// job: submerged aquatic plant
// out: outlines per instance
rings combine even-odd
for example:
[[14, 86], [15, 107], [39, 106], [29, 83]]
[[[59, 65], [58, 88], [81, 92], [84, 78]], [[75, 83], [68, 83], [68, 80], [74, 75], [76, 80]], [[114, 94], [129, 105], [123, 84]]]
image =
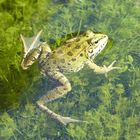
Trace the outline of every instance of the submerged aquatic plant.
[[[39, 139], [44, 140], [49, 139], [72, 140], [74, 139], [79, 140], [114, 139], [112, 140], [132, 139], [139, 140], [140, 136], [140, 128], [139, 121], [140, 116], [139, 112], [140, 104], [139, 88], [140, 78], [140, 57], [139, 53], [140, 49], [139, 33], [140, 29], [140, 25], [139, 21], [140, 15], [139, 4], [138, 0], [121, 1], [115, 0], [106, 1], [104, 0], [70, 0], [64, 1], [58, 0], [49, 1], [51, 0], [32, 0], [26, 1], [16, 0], [12, 1], [8, 0], [2, 0], [0, 3], [0, 16], [2, 20], [0, 22], [1, 27], [0, 30], [1, 32], [0, 36], [1, 40], [0, 45], [0, 108], [3, 109], [9, 108], [8, 113], [1, 111], [0, 120], [0, 139]], [[48, 81], [45, 85], [46, 80], [39, 80], [40, 76], [38, 71], [36, 65], [32, 66], [30, 70], [26, 71], [21, 70], [20, 65], [22, 57], [22, 45], [19, 37], [20, 33], [32, 36], [41, 29], [43, 29], [42, 39], [51, 44], [52, 50], [59, 46], [61, 42], [67, 39], [67, 34], [73, 37], [73, 33], [79, 34], [82, 31], [89, 29], [99, 32], [104, 32], [110, 37], [110, 43], [105, 51], [94, 60], [98, 63], [107, 65], [115, 59], [118, 61], [116, 65], [121, 67], [121, 70], [112, 72], [107, 75], [107, 78], [101, 75], [97, 75], [87, 68], [78, 73], [70, 75], [69, 78], [72, 82], [73, 90], [66, 96], [68, 97], [49, 104], [49, 107], [62, 114], [69, 116], [69, 114], [80, 119], [89, 121], [89, 124], [71, 124], [65, 127], [52, 121], [49, 117], [39, 111], [33, 103], [44, 91], [44, 86], [51, 88]], [[24, 108], [22, 104], [26, 104]]]

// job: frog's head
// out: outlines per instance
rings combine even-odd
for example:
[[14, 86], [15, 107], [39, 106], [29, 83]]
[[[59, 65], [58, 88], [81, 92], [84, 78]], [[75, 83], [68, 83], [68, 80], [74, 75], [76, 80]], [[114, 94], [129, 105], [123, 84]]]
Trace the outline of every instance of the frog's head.
[[86, 34], [88, 45], [87, 50], [86, 48], [86, 53], [88, 57], [88, 58], [93, 59], [104, 49], [106, 45], [108, 40], [108, 36], [104, 34], [99, 33], [95, 33], [91, 31], [87, 31]]

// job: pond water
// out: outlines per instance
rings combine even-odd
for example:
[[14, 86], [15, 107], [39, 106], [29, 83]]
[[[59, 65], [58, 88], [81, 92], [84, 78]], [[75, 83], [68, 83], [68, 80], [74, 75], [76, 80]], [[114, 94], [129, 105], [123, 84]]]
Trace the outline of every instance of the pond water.
[[[0, 31], [0, 87], [0, 140], [85, 140], [140, 140], [140, 92], [139, 90], [140, 82], [140, 4], [139, 0], [126, 0], [122, 1], [118, 0], [111, 0], [109, 1], [103, 0], [30, 0], [1, 0], [0, 3]], [[27, 71], [21, 69], [21, 62], [23, 58], [23, 46], [20, 38], [20, 34], [29, 37], [33, 36], [41, 30], [43, 30], [40, 40], [47, 41], [53, 51], [69, 38], [72, 38], [87, 30], [91, 30], [97, 33], [100, 32], [108, 35], [109, 39], [107, 46], [93, 61], [100, 66], [109, 65], [116, 59], [116, 63], [113, 65], [121, 68], [122, 69], [110, 71], [107, 75], [101, 74], [97, 74], [87, 67], [85, 67], [77, 73], [72, 73], [66, 76], [72, 84], [72, 90], [65, 97], [49, 103], [48, 107], [52, 110], [64, 116], [68, 116], [76, 119], [80, 119], [89, 122], [87, 123], [72, 123], [65, 126], [39, 110], [39, 108], [35, 105], [37, 100], [51, 89], [57, 86], [58, 83], [48, 77], [44, 78], [41, 77], [38, 67], [37, 62], [31, 66]]]

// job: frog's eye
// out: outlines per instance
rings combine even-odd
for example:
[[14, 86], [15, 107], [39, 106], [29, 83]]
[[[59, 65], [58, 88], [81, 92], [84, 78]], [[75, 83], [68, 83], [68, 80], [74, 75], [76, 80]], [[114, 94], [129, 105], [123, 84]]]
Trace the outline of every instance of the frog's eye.
[[99, 40], [95, 41], [95, 44], [99, 43], [98, 42], [98, 41]]
[[93, 53], [93, 49], [91, 47], [88, 51], [89, 53]]

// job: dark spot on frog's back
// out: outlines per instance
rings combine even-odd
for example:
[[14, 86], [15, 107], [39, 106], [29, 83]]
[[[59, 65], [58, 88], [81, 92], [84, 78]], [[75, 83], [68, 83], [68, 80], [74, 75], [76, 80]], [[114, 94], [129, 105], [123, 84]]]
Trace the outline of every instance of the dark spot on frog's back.
[[88, 39], [87, 42], [89, 44], [91, 44], [91, 39]]
[[71, 65], [70, 61], [69, 63], [68, 61], [68, 65]]
[[58, 50], [57, 53], [62, 54], [64, 52], [62, 50]]
[[81, 52], [80, 57], [83, 57], [83, 53], [82, 54]]
[[80, 38], [78, 38], [77, 37], [76, 42], [79, 42], [80, 40]]
[[72, 56], [73, 54], [73, 53], [69, 51], [68, 53], [67, 51], [67, 55]]
[[65, 63], [65, 59], [61, 59], [60, 62]]
[[70, 49], [71, 45], [72, 44], [67, 44], [67, 48], [68, 46]]
[[73, 58], [70, 60], [75, 61], [76, 61], [76, 58]]
[[76, 49], [80, 49], [80, 45], [78, 45], [74, 48]]

